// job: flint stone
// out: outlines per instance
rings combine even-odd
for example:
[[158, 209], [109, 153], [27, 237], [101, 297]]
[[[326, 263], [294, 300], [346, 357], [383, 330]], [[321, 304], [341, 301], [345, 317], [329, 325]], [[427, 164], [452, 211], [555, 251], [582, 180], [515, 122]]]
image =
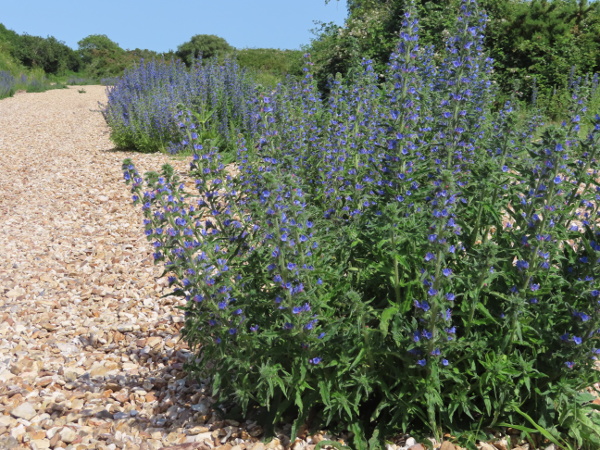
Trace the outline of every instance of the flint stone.
[[40, 450], [45, 449], [49, 449], [50, 447], [50, 440], [46, 439], [36, 439], [38, 440], [34, 440], [30, 441], [31, 448], [34, 449]]
[[35, 417], [37, 413], [33, 405], [29, 401], [21, 404], [16, 407], [11, 411], [11, 415], [17, 418], [25, 419], [26, 420], [30, 420]]
[[60, 434], [60, 440], [68, 444], [68, 443], [72, 443], [77, 437], [77, 435], [76, 431], [71, 428], [67, 427], [65, 427], [60, 431], [59, 436]]
[[16, 425], [16, 423], [17, 423], [15, 419], [7, 415], [3, 415], [1, 416], [0, 417], [0, 426], [10, 428]]

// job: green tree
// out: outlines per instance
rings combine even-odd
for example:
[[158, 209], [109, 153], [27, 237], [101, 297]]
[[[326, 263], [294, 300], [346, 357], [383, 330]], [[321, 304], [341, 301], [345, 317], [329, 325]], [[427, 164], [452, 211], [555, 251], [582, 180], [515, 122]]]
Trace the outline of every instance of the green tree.
[[80, 64], [79, 56], [69, 47], [62, 42], [51, 36], [45, 38], [25, 34], [18, 37], [12, 44], [11, 51], [12, 55], [26, 67], [43, 69], [46, 73], [59, 74], [68, 71], [78, 71]]
[[105, 35], [89, 35], [78, 42], [80, 56], [84, 65], [84, 70], [89, 76], [99, 78], [120, 75], [129, 64], [129, 60], [125, 51], [115, 42], [110, 39]]
[[178, 46], [176, 54], [186, 65], [190, 66], [197, 58], [201, 57], [206, 59], [214, 57], [222, 56], [233, 51], [233, 47], [229, 45], [225, 39], [214, 35], [199, 34], [194, 36], [187, 42]]
[[107, 37], [107, 36], [103, 34], [101, 35], [90, 35], [82, 39], [78, 42], [79, 52], [85, 64], [89, 64], [96, 58], [100, 56], [116, 56], [124, 53], [124, 51], [118, 44]]

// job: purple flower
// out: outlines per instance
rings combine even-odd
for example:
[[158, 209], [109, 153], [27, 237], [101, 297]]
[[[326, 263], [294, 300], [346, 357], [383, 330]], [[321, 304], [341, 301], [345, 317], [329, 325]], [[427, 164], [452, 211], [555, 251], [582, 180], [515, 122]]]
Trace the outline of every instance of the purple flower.
[[430, 306], [426, 301], [420, 302], [416, 300], [414, 302], [414, 306], [419, 309], [421, 309], [425, 312], [429, 311], [430, 310]]
[[425, 359], [421, 359], [417, 361], [417, 363], [418, 365], [423, 367], [427, 364], [427, 360]]
[[315, 365], [319, 364], [322, 360], [323, 359], [319, 357], [315, 357], [311, 359], [310, 358], [309, 363]]

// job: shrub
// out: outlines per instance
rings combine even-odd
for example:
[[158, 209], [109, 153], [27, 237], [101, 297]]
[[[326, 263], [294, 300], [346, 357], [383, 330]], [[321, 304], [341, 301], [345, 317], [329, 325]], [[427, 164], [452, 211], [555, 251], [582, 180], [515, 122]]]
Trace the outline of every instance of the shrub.
[[200, 58], [205, 59], [209, 59], [218, 57], [222, 57], [230, 53], [233, 49], [224, 38], [213, 35], [200, 34], [194, 36], [187, 42], [180, 45], [175, 53], [187, 66], [192, 66]]
[[[406, 13], [396, 51], [392, 54], [383, 86], [368, 59], [352, 83], [336, 78], [327, 101], [320, 99], [308, 65], [302, 82], [287, 85], [260, 99], [260, 140], [247, 146], [240, 142], [235, 176], [227, 170], [217, 151], [201, 148], [192, 113], [181, 118], [195, 153], [189, 170], [198, 192], [191, 196], [169, 166], [146, 176], [147, 191], [142, 193], [143, 181], [130, 160], [124, 161], [124, 175], [144, 213], [146, 234], [155, 247], [154, 261], [165, 264], [174, 293], [186, 298], [184, 337], [198, 355], [187, 367], [194, 373], [212, 379], [214, 394], [226, 405], [234, 401], [248, 411], [262, 411], [265, 424], [294, 419], [293, 436], [304, 422], [351, 430], [354, 448], [380, 448], [385, 438], [399, 431], [430, 433], [439, 439], [448, 430], [464, 445], [488, 437], [483, 430], [510, 425], [527, 433], [541, 429], [548, 438], [598, 448], [598, 416], [591, 415], [590, 397], [579, 392], [596, 381], [600, 297], [597, 160], [600, 136], [600, 116], [591, 117], [585, 107], [590, 87], [582, 82], [573, 86], [570, 121], [544, 129], [540, 139], [531, 138], [541, 124], [534, 116], [524, 128], [515, 127], [515, 114], [509, 103], [497, 113], [492, 112], [491, 65], [482, 48], [484, 18], [472, 1], [465, 1], [458, 19], [458, 32], [439, 49], [434, 65], [433, 49], [420, 47], [414, 14]], [[580, 123], [590, 120], [590, 133], [580, 138]]]
[[29, 68], [38, 68], [49, 74], [61, 74], [67, 71], [78, 71], [80, 64], [79, 56], [72, 49], [62, 42], [51, 36], [44, 38], [25, 34], [18, 37], [13, 43], [11, 53], [17, 59], [25, 66]]
[[298, 76], [302, 75], [302, 52], [297, 50], [260, 49], [254, 48], [236, 50], [235, 58], [241, 67], [250, 71], [256, 81], [264, 86], [274, 87], [278, 83], [283, 81], [287, 75]]
[[254, 97], [254, 88], [252, 82], [234, 61], [228, 60], [222, 65], [199, 61], [189, 71], [180, 61], [157, 61], [143, 62], [131, 69], [108, 90], [108, 101], [104, 113], [108, 123], [112, 128], [111, 137], [117, 146], [123, 148], [134, 148], [144, 152], [169, 150], [175, 153], [181, 149], [182, 136], [179, 130], [179, 121], [175, 114], [182, 108], [192, 109], [202, 116], [199, 131], [202, 140], [215, 140], [214, 143], [225, 147], [234, 143], [238, 133], [252, 133], [255, 127], [251, 102]]

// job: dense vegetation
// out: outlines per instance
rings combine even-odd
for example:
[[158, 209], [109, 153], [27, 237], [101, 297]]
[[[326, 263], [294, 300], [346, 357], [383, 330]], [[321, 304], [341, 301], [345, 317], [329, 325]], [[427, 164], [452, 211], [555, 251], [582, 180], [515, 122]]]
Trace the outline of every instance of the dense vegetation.
[[497, 107], [498, 87], [484, 44], [485, 17], [472, 0], [463, 1], [444, 41], [434, 48], [421, 46], [416, 10], [403, 12], [398, 38], [385, 68], [366, 58], [348, 77], [336, 76], [326, 97], [318, 91], [310, 59], [300, 80], [291, 79], [258, 96], [247, 117], [256, 120], [256, 132], [239, 135], [234, 172], [225, 167], [223, 154], [202, 136], [206, 109], [184, 108], [176, 114], [183, 144], [193, 156], [187, 184], [166, 164], [160, 173], [138, 174], [131, 160], [123, 161], [125, 180], [132, 185], [133, 201], [142, 207], [146, 234], [153, 245], [155, 262], [164, 263], [174, 294], [186, 298], [184, 337], [198, 356], [187, 364], [190, 371], [213, 381], [213, 392], [224, 409], [256, 416], [267, 427], [279, 421], [293, 421], [292, 436], [305, 424], [352, 431], [352, 449], [382, 448], [387, 438], [403, 431], [441, 439], [445, 432], [470, 449], [508, 427], [522, 432], [533, 448], [557, 447], [595, 449], [600, 446], [600, 415], [585, 389], [598, 380], [600, 272], [599, 186], [600, 115], [588, 108], [598, 100], [597, 79], [574, 78], [568, 88], [567, 121], [544, 125], [539, 113], [530, 115], [508, 102]]
[[[479, 5], [486, 10], [488, 15], [486, 47], [496, 64], [492, 78], [500, 87], [500, 92], [506, 100], [515, 94], [518, 100], [530, 102], [535, 84], [538, 102], [555, 116], [565, 112], [564, 94], [568, 79], [600, 71], [600, 3], [584, 0], [482, 0]], [[339, 73], [346, 75], [359, 66], [362, 58], [372, 59], [377, 74], [384, 74], [389, 53], [393, 50], [404, 13], [410, 0], [348, 0], [348, 18], [343, 29], [327, 23], [323, 26], [321, 32], [309, 48], [315, 63], [315, 75], [322, 90], [327, 90], [328, 79]], [[421, 17], [420, 30], [424, 46], [443, 42], [451, 31], [459, 10], [460, 0], [414, 0]]]
[[129, 69], [108, 91], [108, 102], [104, 111], [105, 118], [111, 127], [111, 138], [119, 148], [134, 148], [145, 152], [166, 151], [176, 153], [187, 147], [186, 140], [180, 133], [178, 114], [182, 109], [196, 111], [198, 124], [195, 133], [200, 140], [211, 146], [230, 151], [234, 149], [240, 133], [251, 136], [256, 128], [256, 120], [254, 116], [257, 91], [253, 81], [234, 60], [225, 60], [221, 65], [197, 60], [195, 64], [188, 68], [180, 61], [154, 61], [144, 62]]

